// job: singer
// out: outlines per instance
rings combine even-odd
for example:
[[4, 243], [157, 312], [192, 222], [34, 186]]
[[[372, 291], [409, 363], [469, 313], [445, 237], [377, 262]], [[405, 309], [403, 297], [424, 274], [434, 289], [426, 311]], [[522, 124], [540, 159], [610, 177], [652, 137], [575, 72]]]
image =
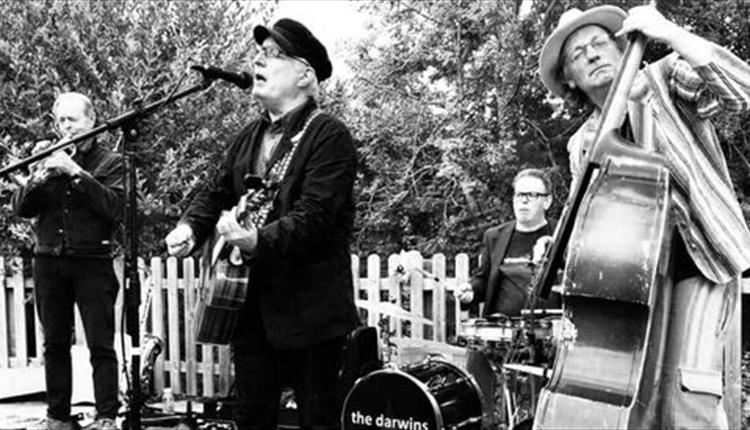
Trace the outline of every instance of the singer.
[[[116, 429], [114, 420], [119, 407], [116, 357], [114, 347], [114, 305], [119, 286], [112, 264], [112, 235], [122, 212], [124, 200], [124, 164], [121, 155], [108, 151], [93, 139], [78, 143], [78, 149], [72, 157], [62, 149], [37, 163], [27, 183], [16, 191], [12, 200], [14, 212], [23, 217], [36, 217], [33, 273], [35, 300], [44, 335], [44, 360], [48, 407], [46, 419], [33, 429], [74, 429], [70, 420], [72, 385], [71, 352], [71, 330], [74, 320], [74, 304], [78, 305], [82, 318], [92, 366], [97, 419], [90, 429]], [[90, 99], [83, 94], [72, 92], [59, 95], [52, 108], [55, 123], [64, 140], [92, 130], [95, 122], [95, 113]]]
[[[241, 249], [244, 262], [249, 268], [249, 290], [232, 343], [232, 351], [239, 397], [236, 419], [241, 429], [276, 429], [280, 392], [284, 386], [294, 388], [301, 428], [338, 428], [342, 399], [337, 394], [337, 379], [345, 336], [358, 325], [358, 316], [354, 305], [349, 250], [354, 214], [353, 186], [358, 158], [350, 132], [342, 122], [319, 110], [315, 99], [319, 83], [331, 76], [332, 68], [326, 49], [304, 25], [291, 19], [280, 19], [271, 29], [260, 25], [254, 29], [254, 38], [259, 46], [253, 61], [254, 79], [252, 94], [266, 110], [247, 126], [229, 147], [226, 158], [215, 176], [192, 201], [175, 228], [165, 239], [170, 254], [183, 257], [202, 244], [214, 228], [231, 244]], [[247, 192], [244, 180], [249, 175], [258, 175], [279, 185], [263, 224], [239, 223], [235, 216], [238, 200]]]

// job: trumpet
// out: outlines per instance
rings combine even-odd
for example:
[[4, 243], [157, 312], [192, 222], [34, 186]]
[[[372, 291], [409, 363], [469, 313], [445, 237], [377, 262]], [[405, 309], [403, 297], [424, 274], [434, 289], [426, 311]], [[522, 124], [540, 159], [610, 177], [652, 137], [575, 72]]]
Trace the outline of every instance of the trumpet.
[[40, 160], [34, 163], [30, 164], [29, 168], [31, 175], [31, 180], [35, 182], [42, 182], [51, 177], [60, 175], [58, 169], [48, 167], [46, 162], [50, 159], [48, 155], [53, 155], [62, 151], [70, 157], [74, 157], [77, 151], [77, 145], [73, 143], [66, 145], [64, 144], [70, 139], [64, 138], [55, 143], [50, 140], [44, 140], [37, 142], [32, 150], [32, 155], [36, 155], [44, 152], [48, 152], [47, 157]]

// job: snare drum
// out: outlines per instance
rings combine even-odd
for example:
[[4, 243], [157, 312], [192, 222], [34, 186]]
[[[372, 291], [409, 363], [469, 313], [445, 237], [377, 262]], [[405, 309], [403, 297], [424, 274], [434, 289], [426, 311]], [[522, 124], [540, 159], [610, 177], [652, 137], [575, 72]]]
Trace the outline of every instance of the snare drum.
[[483, 319], [472, 319], [461, 324], [461, 331], [463, 337], [469, 345], [479, 345], [483, 346], [490, 342], [495, 343], [511, 343], [515, 339], [518, 329], [511, 320], [497, 321], [490, 321]]
[[346, 397], [341, 417], [342, 429], [346, 430], [379, 429], [397, 429], [426, 430], [449, 429], [481, 429], [483, 416], [483, 400], [481, 392], [474, 378], [462, 369], [440, 358], [429, 357], [422, 362], [406, 367], [402, 370], [390, 369], [375, 371], [359, 379]]

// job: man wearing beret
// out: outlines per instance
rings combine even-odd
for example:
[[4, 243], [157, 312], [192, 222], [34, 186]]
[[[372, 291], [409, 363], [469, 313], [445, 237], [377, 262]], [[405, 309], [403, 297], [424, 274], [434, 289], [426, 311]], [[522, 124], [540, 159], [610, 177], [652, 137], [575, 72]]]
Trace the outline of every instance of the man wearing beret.
[[[232, 342], [232, 350], [239, 399], [236, 418], [241, 429], [276, 429], [280, 394], [283, 387], [290, 386], [294, 389], [302, 429], [339, 428], [341, 402], [336, 385], [344, 337], [358, 325], [358, 315], [354, 304], [349, 246], [354, 218], [353, 188], [357, 158], [352, 138], [346, 126], [335, 118], [320, 111], [315, 99], [319, 83], [331, 76], [332, 68], [326, 49], [304, 25], [291, 19], [281, 19], [272, 27], [256, 26], [253, 33], [259, 50], [253, 61], [254, 77], [253, 95], [265, 109], [261, 116], [242, 130], [228, 149], [226, 159], [215, 176], [192, 201], [176, 227], [165, 239], [171, 255], [184, 256], [201, 244], [215, 227], [228, 243], [240, 249], [243, 261], [250, 267], [248, 292]], [[262, 224], [238, 224], [235, 205], [245, 192], [247, 175], [257, 175], [277, 184], [267, 217]]]
[[671, 175], [671, 212], [677, 230], [670, 276], [674, 284], [662, 378], [661, 422], [654, 426], [660, 428], [728, 428], [727, 418], [721, 404], [725, 324], [734, 308], [739, 276], [750, 267], [750, 235], [736, 199], [723, 153], [710, 120], [719, 112], [741, 113], [750, 109], [750, 66], [727, 50], [696, 35], [668, 20], [651, 6], [637, 6], [627, 13], [613, 6], [599, 6], [583, 12], [577, 9], [567, 11], [545, 43], [540, 56], [539, 70], [543, 83], [554, 94], [589, 106], [593, 112], [569, 140], [568, 147], [574, 183], [581, 179], [585, 159], [595, 137], [604, 103], [623, 53], [623, 35], [636, 31], [671, 47], [674, 52], [639, 71], [628, 102], [628, 114], [622, 128], [624, 135], [640, 132], [643, 112], [653, 113], [655, 145]]

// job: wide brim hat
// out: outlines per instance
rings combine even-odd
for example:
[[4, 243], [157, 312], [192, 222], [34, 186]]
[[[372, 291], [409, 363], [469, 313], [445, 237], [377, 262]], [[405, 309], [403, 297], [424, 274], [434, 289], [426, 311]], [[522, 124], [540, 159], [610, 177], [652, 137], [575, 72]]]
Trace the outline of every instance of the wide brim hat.
[[319, 82], [321, 82], [331, 76], [332, 70], [332, 66], [326, 49], [322, 43], [313, 35], [309, 29], [299, 22], [288, 18], [282, 18], [275, 23], [272, 27], [256, 26], [253, 30], [254, 39], [259, 45], [270, 36], [286, 54], [291, 56], [305, 59], [313, 69]]
[[622, 27], [623, 22], [627, 15], [625, 11], [615, 6], [603, 5], [583, 11], [576, 8], [571, 9], [562, 14], [556, 28], [547, 39], [541, 51], [539, 58], [539, 74], [542, 81], [549, 91], [561, 97], [564, 93], [564, 84], [559, 80], [558, 69], [562, 46], [569, 36], [578, 29], [587, 25], [597, 25], [607, 29], [613, 33], [618, 32]]

